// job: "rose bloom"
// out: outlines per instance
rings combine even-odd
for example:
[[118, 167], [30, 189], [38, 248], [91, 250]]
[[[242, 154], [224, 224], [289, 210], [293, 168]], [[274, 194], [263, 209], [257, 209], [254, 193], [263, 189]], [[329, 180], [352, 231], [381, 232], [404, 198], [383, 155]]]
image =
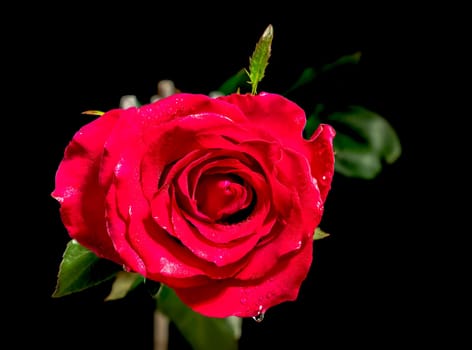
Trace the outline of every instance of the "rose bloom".
[[253, 317], [282, 302], [295, 300], [312, 264], [313, 234], [321, 220], [327, 195], [331, 186], [334, 169], [333, 139], [335, 134], [332, 126], [321, 124], [308, 141], [301, 136], [307, 119], [305, 113], [297, 104], [277, 94], [262, 92], [256, 95], [236, 94], [214, 98], [201, 94], [178, 93], [144, 106], [110, 110], [81, 128], [67, 146], [56, 174], [52, 196], [59, 201], [61, 218], [71, 238], [101, 257], [122, 265], [126, 271], [136, 272], [148, 279], [162, 283], [173, 289], [183, 302], [195, 311], [210, 317]]

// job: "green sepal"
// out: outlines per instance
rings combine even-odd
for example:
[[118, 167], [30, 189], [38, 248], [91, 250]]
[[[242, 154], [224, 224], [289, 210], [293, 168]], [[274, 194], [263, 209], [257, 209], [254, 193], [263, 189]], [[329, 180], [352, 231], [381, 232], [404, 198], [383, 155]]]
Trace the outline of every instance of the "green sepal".
[[100, 258], [91, 251], [81, 245], [75, 240], [70, 240], [67, 245], [60, 265], [55, 288], [51, 297], [60, 297], [81, 291], [100, 284], [113, 278], [118, 272], [122, 270], [121, 266], [111, 261]]
[[318, 240], [326, 238], [330, 236], [330, 234], [324, 231], [319, 227], [318, 226], [315, 230], [313, 237], [313, 240]]
[[266, 68], [268, 65], [269, 58], [271, 54], [271, 48], [273, 37], [273, 29], [272, 25], [268, 25], [263, 34], [259, 40], [256, 44], [255, 49], [252, 55], [249, 60], [249, 69], [247, 70], [247, 74], [249, 78], [249, 82], [252, 88], [251, 92], [253, 95], [257, 94], [257, 90], [258, 84], [264, 77]]
[[97, 116], [101, 116], [106, 113], [105, 112], [97, 110], [88, 110], [83, 112], [80, 114], [88, 115]]
[[224, 318], [213, 318], [202, 315], [192, 310], [180, 300], [173, 290], [162, 284], [156, 296], [158, 309], [170, 319], [176, 326], [194, 350], [220, 349], [231, 350], [238, 350], [238, 340], [241, 335], [242, 319], [238, 317], [232, 316]]
[[116, 275], [110, 292], [104, 301], [110, 301], [124, 298], [131, 291], [141, 284], [145, 280], [143, 276], [137, 273], [133, 273], [124, 271], [119, 271]]

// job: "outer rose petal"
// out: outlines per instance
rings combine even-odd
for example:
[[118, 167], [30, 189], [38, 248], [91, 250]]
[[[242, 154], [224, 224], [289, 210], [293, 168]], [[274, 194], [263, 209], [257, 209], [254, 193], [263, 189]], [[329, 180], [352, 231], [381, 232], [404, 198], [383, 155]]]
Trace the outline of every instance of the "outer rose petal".
[[334, 167], [335, 157], [333, 147], [333, 141], [335, 134], [335, 130], [330, 126], [326, 124], [321, 124], [315, 131], [309, 141], [306, 142], [305, 147], [306, 152], [309, 163], [310, 163], [312, 176], [317, 180], [318, 187], [320, 191], [322, 201], [324, 202], [331, 187], [333, 175], [334, 175]]
[[56, 173], [55, 182], [55, 188], [51, 195], [61, 204], [60, 211], [62, 220], [70, 236], [84, 246], [88, 248], [101, 257], [109, 259], [121, 264], [121, 259], [115, 251], [112, 243], [107, 233], [105, 222], [105, 202], [104, 191], [98, 183], [98, 177], [100, 165], [102, 158], [103, 147], [120, 114], [120, 110], [112, 110], [86, 125], [79, 130], [66, 148], [64, 156]]
[[211, 114], [229, 117], [233, 121], [239, 123], [246, 121], [246, 118], [237, 107], [232, 104], [221, 101], [202, 94], [178, 93], [138, 108], [140, 119], [144, 129], [149, 131], [148, 135], [152, 138], [153, 133], [152, 126], [156, 127], [172, 120], [176, 120], [183, 117], [193, 116], [197, 117], [202, 114]]
[[108, 188], [114, 175], [115, 168], [122, 156], [122, 153], [128, 149], [135, 149], [142, 144], [142, 133], [141, 129], [142, 123], [139, 119], [139, 115], [137, 109], [133, 107], [120, 111], [120, 117], [107, 139], [104, 145], [103, 156], [99, 177], [99, 182], [103, 187]]
[[270, 93], [262, 92], [257, 95], [245, 94], [233, 94], [226, 96], [219, 97], [218, 99], [229, 102], [239, 107], [248, 120], [274, 136], [277, 139], [282, 141], [287, 145], [298, 144], [302, 138], [302, 133], [306, 123], [306, 116], [304, 110], [295, 103], [280, 95]]
[[307, 239], [299, 250], [280, 259], [270, 272], [263, 278], [245, 283], [232, 279], [220, 280], [197, 288], [174, 288], [175, 291], [182, 301], [194, 310], [209, 317], [225, 317], [230, 316], [253, 317], [275, 305], [296, 299], [301, 285], [308, 273], [312, 260], [313, 245], [311, 240]]

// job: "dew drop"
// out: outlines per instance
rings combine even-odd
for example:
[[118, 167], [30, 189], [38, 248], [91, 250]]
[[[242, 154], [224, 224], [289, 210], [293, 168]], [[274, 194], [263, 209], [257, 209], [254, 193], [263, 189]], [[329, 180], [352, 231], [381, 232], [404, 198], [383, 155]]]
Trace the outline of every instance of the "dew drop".
[[247, 299], [244, 297], [243, 296], [240, 300], [241, 304], [246, 304], [247, 303]]
[[263, 312], [253, 317], [254, 321], [256, 321], [258, 323], [262, 322], [264, 318], [264, 314]]
[[264, 318], [265, 314], [262, 310], [263, 310], [263, 306], [261, 304], [259, 307], [258, 314], [255, 316], [253, 316], [254, 321], [256, 321], [258, 323], [262, 322]]

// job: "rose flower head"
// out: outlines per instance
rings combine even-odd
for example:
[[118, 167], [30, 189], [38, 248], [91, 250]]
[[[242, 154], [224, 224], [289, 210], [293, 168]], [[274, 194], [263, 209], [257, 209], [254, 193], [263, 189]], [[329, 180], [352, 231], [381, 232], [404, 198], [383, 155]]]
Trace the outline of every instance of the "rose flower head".
[[60, 204], [61, 217], [70, 237], [100, 257], [122, 265], [126, 271], [134, 272], [172, 288], [183, 302], [195, 311], [210, 317], [253, 317], [282, 302], [295, 300], [312, 264], [313, 235], [320, 222], [334, 173], [333, 128], [325, 124], [319, 125], [309, 140], [302, 137], [307, 117], [301, 107], [281, 95], [264, 92], [257, 94], [232, 94], [215, 98], [204, 95], [180, 92], [139, 107], [121, 108], [108, 111], [81, 128], [67, 146], [57, 171], [52, 195]]

